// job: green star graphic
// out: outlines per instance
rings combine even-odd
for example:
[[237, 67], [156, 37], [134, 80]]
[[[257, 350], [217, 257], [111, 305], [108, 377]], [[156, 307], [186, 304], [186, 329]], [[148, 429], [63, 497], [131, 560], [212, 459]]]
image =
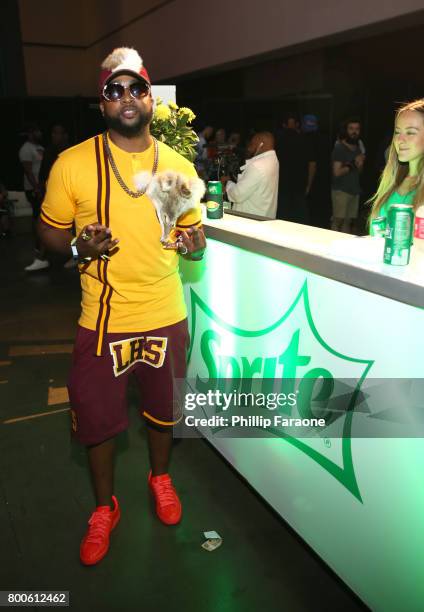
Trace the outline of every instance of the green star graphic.
[[284, 323], [297, 308], [303, 306], [310, 329], [317, 342], [328, 352], [339, 359], [358, 364], [363, 364], [364, 368], [356, 386], [351, 396], [343, 426], [342, 455], [343, 463], [342, 467], [309, 446], [301, 440], [286, 434], [282, 436], [278, 434], [282, 442], [287, 441], [320, 465], [362, 503], [362, 499], [356, 477], [352, 458], [351, 437], [352, 422], [358, 396], [361, 386], [374, 362], [370, 360], [349, 357], [331, 348], [320, 335], [314, 323], [310, 306], [307, 281], [306, 280], [295, 299], [283, 316], [270, 326], [259, 330], [247, 330], [236, 327], [226, 322], [213, 311], [200, 297], [194, 290], [190, 288], [191, 314], [191, 341], [188, 359], [189, 364], [196, 341], [198, 314], [199, 309], [217, 325], [231, 334], [246, 338], [259, 338], [271, 333]]

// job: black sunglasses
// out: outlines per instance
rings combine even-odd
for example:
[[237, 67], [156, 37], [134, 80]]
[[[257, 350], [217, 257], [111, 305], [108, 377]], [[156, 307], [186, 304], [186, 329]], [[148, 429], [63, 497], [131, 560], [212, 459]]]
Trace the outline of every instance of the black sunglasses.
[[132, 98], [139, 99], [147, 96], [150, 92], [150, 85], [146, 81], [138, 80], [126, 86], [120, 83], [115, 82], [111, 82], [105, 85], [102, 94], [107, 101], [118, 101], [122, 99], [127, 88]]

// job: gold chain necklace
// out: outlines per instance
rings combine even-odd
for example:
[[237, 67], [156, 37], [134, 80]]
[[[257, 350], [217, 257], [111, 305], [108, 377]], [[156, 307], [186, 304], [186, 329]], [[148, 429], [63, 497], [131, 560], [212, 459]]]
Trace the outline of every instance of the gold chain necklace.
[[[111, 166], [116, 179], [118, 183], [125, 192], [129, 195], [134, 198], [138, 198], [145, 194], [147, 186], [142, 189], [137, 191], [133, 191], [126, 185], [121, 176], [119, 172], [112, 154], [108, 141], [107, 136], [107, 132], [104, 132], [102, 135], [104, 145], [109, 162]], [[152, 171], [152, 177], [156, 174], [158, 166], [159, 156], [158, 147], [158, 143], [156, 139], [152, 135], [154, 147], [154, 159]]]

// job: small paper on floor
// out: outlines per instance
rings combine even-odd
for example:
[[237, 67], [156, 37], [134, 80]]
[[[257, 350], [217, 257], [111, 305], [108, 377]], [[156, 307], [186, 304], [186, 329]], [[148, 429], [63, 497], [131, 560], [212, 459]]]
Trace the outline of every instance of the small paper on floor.
[[208, 539], [202, 544], [202, 548], [210, 552], [214, 550], [219, 547], [222, 543], [222, 539], [219, 534], [215, 531], [207, 531], [209, 532], [204, 532], [204, 536]]

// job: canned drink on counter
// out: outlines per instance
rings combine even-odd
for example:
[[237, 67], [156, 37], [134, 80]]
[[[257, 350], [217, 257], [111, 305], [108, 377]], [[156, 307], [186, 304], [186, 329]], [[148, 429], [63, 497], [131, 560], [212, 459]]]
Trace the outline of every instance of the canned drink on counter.
[[420, 205], [416, 211], [415, 217], [414, 228], [414, 238], [423, 239], [424, 239], [424, 205]]
[[385, 237], [387, 222], [387, 217], [383, 216], [379, 216], [381, 217], [377, 217], [371, 221], [371, 225], [373, 230], [373, 235], [379, 237]]
[[385, 235], [384, 263], [391, 265], [397, 265], [401, 266], [409, 263], [414, 224], [414, 214], [412, 205], [404, 204], [393, 204], [389, 209], [387, 217], [387, 225]]
[[212, 219], [218, 219], [223, 217], [223, 200], [222, 185], [220, 181], [209, 181], [207, 187], [206, 201], [207, 213], [207, 218]]

